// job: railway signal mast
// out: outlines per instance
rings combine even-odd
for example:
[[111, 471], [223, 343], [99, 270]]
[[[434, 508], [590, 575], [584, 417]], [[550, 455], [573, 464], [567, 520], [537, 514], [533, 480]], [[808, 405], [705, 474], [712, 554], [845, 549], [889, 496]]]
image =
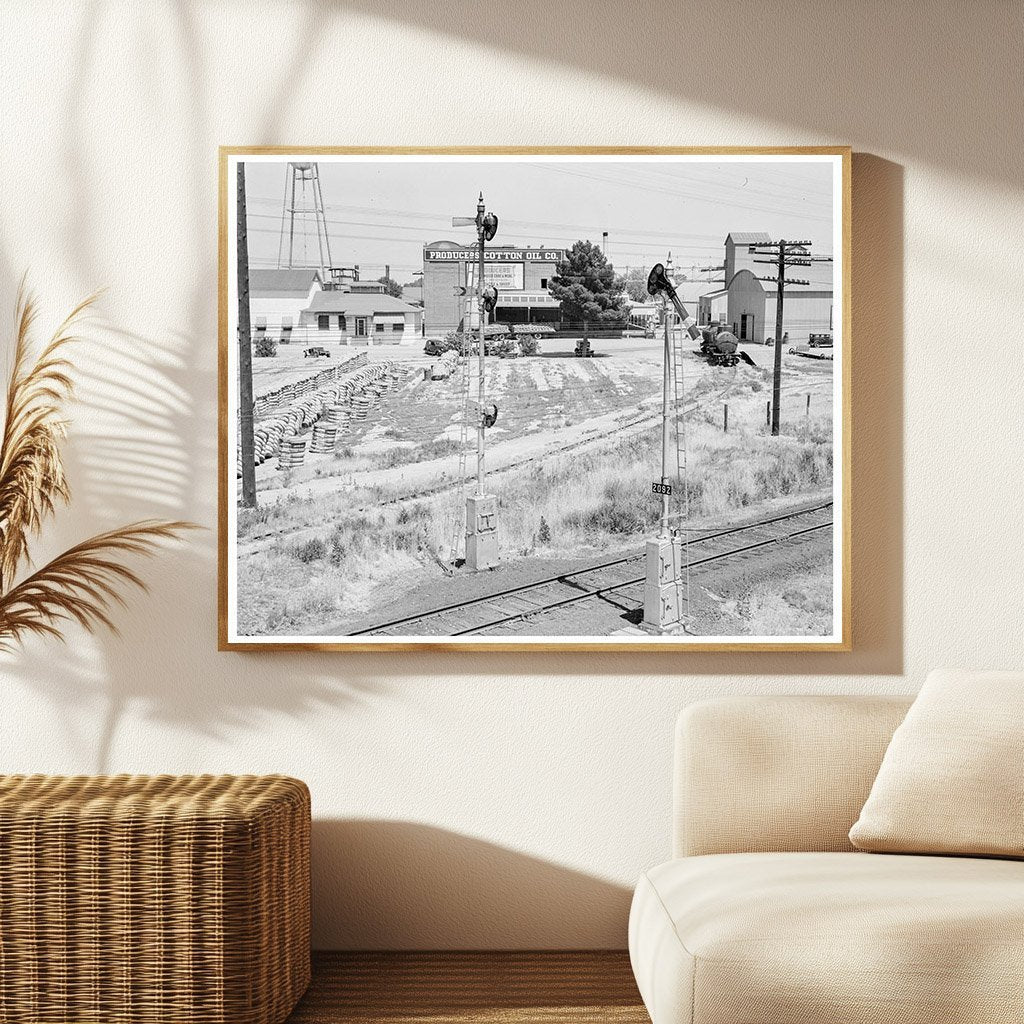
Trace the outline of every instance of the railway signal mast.
[[812, 243], [806, 240], [790, 241], [781, 240], [776, 243], [761, 243], [750, 248], [750, 254], [770, 257], [766, 259], [755, 259], [754, 262], [772, 265], [776, 268], [776, 276], [759, 276], [760, 281], [772, 281], [776, 283], [777, 299], [772, 407], [771, 412], [771, 434], [776, 437], [780, 431], [781, 395], [781, 380], [784, 330], [783, 326], [785, 287], [792, 285], [810, 285], [810, 280], [787, 277], [787, 268], [795, 266], [810, 266], [815, 262], [831, 262], [832, 257], [815, 257], [807, 249]]
[[[678, 447], [680, 443], [678, 432], [682, 427], [681, 361], [682, 351], [681, 346], [672, 347], [669, 312], [666, 308], [664, 336], [661, 480], [652, 484], [652, 492], [661, 497], [661, 511], [658, 536], [646, 541], [646, 571], [643, 628], [651, 633], [670, 633], [679, 631], [684, 619], [682, 580], [689, 567], [683, 564], [683, 545], [678, 535], [673, 536], [670, 527], [670, 497], [672, 493], [670, 425], [673, 391], [676, 405], [677, 485], [684, 482], [679, 480]], [[659, 263], [651, 270], [646, 289], [651, 296], [662, 295], [679, 316], [681, 327], [694, 342], [700, 338], [700, 332], [680, 300], [664, 266]]]
[[[481, 191], [475, 217], [452, 217], [453, 226], [475, 226], [477, 233], [479, 250], [476, 288], [479, 313], [477, 440], [477, 480], [476, 493], [466, 498], [466, 566], [472, 570], [490, 569], [499, 561], [497, 526], [497, 499], [495, 495], [487, 495], [485, 487], [485, 430], [497, 420], [497, 406], [492, 404], [490, 413], [486, 410], [485, 361], [486, 348], [485, 339], [487, 318], [496, 306], [498, 295], [496, 288], [485, 284], [485, 244], [494, 238], [498, 225], [497, 215], [487, 212]], [[467, 336], [470, 328], [468, 322], [464, 329]], [[467, 359], [471, 358], [471, 352], [467, 352]]]

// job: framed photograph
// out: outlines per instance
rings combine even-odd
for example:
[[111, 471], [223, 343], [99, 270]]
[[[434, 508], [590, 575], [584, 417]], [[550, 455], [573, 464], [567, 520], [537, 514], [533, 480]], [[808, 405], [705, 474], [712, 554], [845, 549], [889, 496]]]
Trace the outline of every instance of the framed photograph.
[[757, 651], [850, 650], [850, 148], [598, 149], [225, 148], [220, 156], [220, 565], [219, 636], [221, 649]]

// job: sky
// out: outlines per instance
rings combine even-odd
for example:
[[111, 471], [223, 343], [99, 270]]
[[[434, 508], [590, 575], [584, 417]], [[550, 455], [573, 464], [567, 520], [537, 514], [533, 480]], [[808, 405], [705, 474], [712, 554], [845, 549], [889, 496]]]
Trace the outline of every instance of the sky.
[[[410, 283], [422, 265], [422, 245], [442, 240], [473, 244], [475, 229], [451, 227], [452, 216], [475, 216], [478, 193], [483, 191], [486, 207], [500, 218], [494, 245], [566, 247], [582, 237], [600, 245], [603, 230], [608, 232], [607, 256], [619, 273], [665, 261], [671, 251], [674, 268], [696, 279], [700, 268], [721, 265], [725, 235], [739, 231], [765, 231], [774, 238], [809, 239], [816, 254], [833, 253], [833, 164], [801, 162], [662, 162], [528, 157], [522, 160], [416, 159], [413, 163], [375, 155], [356, 162], [317, 158], [333, 265], [359, 265], [362, 279], [377, 278], [388, 264], [399, 283]], [[246, 159], [247, 218], [251, 267], [276, 267], [282, 250], [282, 212], [288, 161], [288, 157]], [[303, 236], [296, 227], [295, 264], [316, 265], [319, 260], [312, 216], [296, 221], [309, 225]], [[287, 230], [283, 239], [283, 265], [287, 265]], [[312, 209], [312, 193], [308, 184], [304, 202]]]

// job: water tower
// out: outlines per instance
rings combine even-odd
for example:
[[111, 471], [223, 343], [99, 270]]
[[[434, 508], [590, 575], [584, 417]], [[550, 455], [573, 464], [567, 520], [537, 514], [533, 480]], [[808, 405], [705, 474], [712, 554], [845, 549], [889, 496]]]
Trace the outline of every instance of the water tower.
[[[317, 163], [288, 162], [287, 166], [279, 246], [278, 267], [319, 267], [323, 281], [328, 281], [328, 272], [332, 262], [319, 174]], [[311, 251], [311, 244], [314, 237], [316, 248]], [[285, 245], [287, 235], [287, 259], [285, 259]]]

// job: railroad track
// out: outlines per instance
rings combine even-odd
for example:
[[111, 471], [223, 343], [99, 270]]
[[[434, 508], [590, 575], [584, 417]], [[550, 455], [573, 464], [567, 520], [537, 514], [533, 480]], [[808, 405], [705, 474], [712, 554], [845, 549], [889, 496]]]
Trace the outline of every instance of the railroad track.
[[[643, 566], [645, 555], [641, 552], [500, 590], [356, 630], [345, 635], [404, 636], [465, 636], [484, 633], [520, 620], [526, 621], [561, 608], [589, 601], [607, 601], [628, 612], [642, 606], [645, 574], [636, 575]], [[831, 528], [833, 503], [828, 501], [749, 523], [702, 533], [689, 540], [691, 573], [727, 559], [739, 558], [774, 545], [795, 541]]]

